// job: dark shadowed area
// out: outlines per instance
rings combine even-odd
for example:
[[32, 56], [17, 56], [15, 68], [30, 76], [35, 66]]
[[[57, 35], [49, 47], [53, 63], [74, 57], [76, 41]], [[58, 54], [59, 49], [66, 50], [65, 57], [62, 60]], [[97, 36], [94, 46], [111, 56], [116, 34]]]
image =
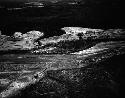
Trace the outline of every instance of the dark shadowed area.
[[10, 35], [14, 33], [15, 31], [19, 31], [24, 33], [31, 30], [38, 30], [43, 31], [47, 33], [46, 36], [50, 36], [58, 34], [56, 32], [56, 31], [65, 26], [78, 26], [96, 28], [100, 28], [104, 29], [111, 28], [124, 28], [124, 15], [123, 13], [124, 5], [122, 1], [116, 0], [29, 0], [27, 3], [27, 0], [20, 0], [23, 1], [17, 0], [6, 0], [6, 2], [0, 2], [0, 30], [2, 30], [5, 34]]

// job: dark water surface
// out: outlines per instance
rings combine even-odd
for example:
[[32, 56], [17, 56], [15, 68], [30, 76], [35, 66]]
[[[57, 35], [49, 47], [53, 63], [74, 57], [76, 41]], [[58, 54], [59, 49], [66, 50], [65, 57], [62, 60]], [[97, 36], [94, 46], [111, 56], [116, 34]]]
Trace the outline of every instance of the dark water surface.
[[104, 29], [111, 28], [124, 28], [124, 16], [123, 12], [124, 4], [118, 0], [111, 1], [103, 0], [97, 1], [99, 0], [91, 0], [85, 1], [87, 0], [82, 0], [82, 2], [74, 3], [74, 4], [69, 2], [53, 3], [48, 3], [44, 2], [42, 6], [31, 4], [32, 5], [28, 5], [23, 2], [22, 3], [20, 2], [2, 3], [0, 2], [1, 7], [0, 10], [0, 29], [4, 34], [11, 35], [16, 31], [19, 31], [24, 33], [31, 30], [37, 30], [41, 31], [46, 32], [45, 37], [47, 37], [55, 35], [60, 35], [64, 32], [59, 31], [61, 30], [59, 29], [65, 26], [74, 26], [94, 28], [100, 28]]

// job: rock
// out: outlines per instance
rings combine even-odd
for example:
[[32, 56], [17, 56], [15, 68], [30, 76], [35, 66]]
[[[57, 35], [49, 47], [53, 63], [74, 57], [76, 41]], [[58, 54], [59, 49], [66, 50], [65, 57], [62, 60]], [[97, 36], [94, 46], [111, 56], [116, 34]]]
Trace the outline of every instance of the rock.
[[60, 29], [63, 30], [67, 33], [65, 34], [69, 34], [76, 35], [80, 33], [84, 34], [88, 32], [96, 32], [94, 33], [99, 32], [103, 32], [105, 30], [99, 29], [93, 29], [89, 28], [75, 27], [65, 27]]
[[[33, 48], [38, 44], [34, 42], [36, 41], [34, 40], [36, 40], [40, 37], [44, 35], [44, 33], [41, 33], [43, 32], [32, 30], [34, 31], [30, 31], [25, 34], [22, 35], [23, 40], [17, 42], [13, 47], [15, 48], [16, 47], [20, 47], [22, 49], [28, 49], [28, 50]], [[19, 33], [18, 32], [18, 34], [19, 34]]]
[[15, 32], [13, 36], [15, 37], [13, 38], [23, 38], [23, 34], [20, 32]]
[[[11, 40], [11, 47], [10, 49], [7, 43], [8, 48], [6, 48], [12, 50], [12, 48], [15, 49], [25, 50], [29, 50], [33, 49], [34, 50], [30, 53], [34, 53], [36, 49], [37, 53], [40, 51], [40, 53], [48, 53], [49, 50], [49, 53], [58, 53], [62, 51], [65, 51], [62, 53], [72, 53], [76, 51], [82, 51], [84, 49], [89, 48], [94, 45], [101, 41], [102, 40], [116, 40], [116, 39], [120, 40], [125, 38], [125, 34], [123, 29], [111, 29], [107, 30], [97, 29], [86, 28], [78, 27], [65, 27], [61, 29], [66, 31], [65, 32], [67, 33], [60, 36], [55, 36], [47, 38], [41, 39], [40, 38], [40, 37], [45, 35], [43, 34], [45, 33], [33, 30], [28, 32], [24, 34], [23, 34], [19, 32], [15, 32], [14, 36], [16, 37], [14, 38], [21, 38], [21, 40], [16, 40], [13, 44]], [[1, 46], [3, 47], [5, 45]], [[3, 49], [3, 48], [0, 49], [4, 50]], [[95, 40], [97, 41], [94, 41]]]
[[15, 32], [13, 36], [16, 38], [30, 39], [35, 40], [33, 39], [38, 39], [40, 37], [44, 35], [44, 33], [43, 32], [32, 30], [34, 31], [30, 31], [24, 34], [23, 34], [20, 32]]
[[44, 35], [44, 33], [43, 32], [32, 30], [34, 31], [30, 31], [24, 34], [23, 34], [20, 32], [15, 32], [13, 36], [9, 37], [11, 36], [6, 36], [6, 40], [3, 34], [2, 36], [1, 34], [0, 38], [0, 42], [1, 40], [0, 45], [0, 50], [2, 51], [7, 50], [5, 51], [10, 50], [28, 50], [32, 49], [38, 45], [39, 44], [35, 41], [40, 37]]
[[[39, 50], [39, 53], [48, 53], [49, 50], [49, 53], [71, 53], [77, 51], [81, 51], [87, 48], [91, 48], [91, 47], [99, 42], [106, 40], [108, 41], [109, 40], [113, 41], [114, 40], [123, 40], [125, 37], [125, 31], [122, 29], [110, 29], [106, 30], [98, 29], [85, 28], [79, 27], [65, 27], [61, 29], [67, 33], [60, 36], [55, 36], [47, 38], [41, 39], [39, 41], [41, 44], [41, 46], [39, 46], [39, 49], [36, 49], [37, 54]], [[51, 47], [51, 51], [50, 49]], [[34, 52], [35, 54], [35, 51]]]
[[32, 30], [34, 31], [30, 31], [25, 34], [23, 34], [24, 39], [25, 38], [29, 38], [34, 40], [40, 38], [38, 37], [44, 36], [44, 33], [43, 32]]

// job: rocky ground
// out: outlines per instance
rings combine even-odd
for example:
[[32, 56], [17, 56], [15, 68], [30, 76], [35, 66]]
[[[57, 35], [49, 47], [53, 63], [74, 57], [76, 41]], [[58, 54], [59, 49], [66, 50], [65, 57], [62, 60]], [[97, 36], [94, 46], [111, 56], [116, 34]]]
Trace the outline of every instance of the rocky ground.
[[[123, 87], [124, 81], [124, 69], [123, 67], [125, 63], [124, 61], [125, 53], [125, 33], [124, 29], [106, 29], [108, 30], [86, 28], [78, 27], [65, 27], [61, 29], [65, 31], [64, 35], [46, 38], [42, 38], [44, 33], [37, 31], [31, 31], [24, 34], [17, 32], [11, 36], [2, 35], [1, 33], [0, 50], [0, 97], [5, 98], [23, 98], [21, 97], [38, 98], [42, 97], [49, 98], [106, 98], [110, 98], [112, 97], [117, 98], [121, 98], [121, 91]], [[30, 43], [27, 45], [27, 41]]]

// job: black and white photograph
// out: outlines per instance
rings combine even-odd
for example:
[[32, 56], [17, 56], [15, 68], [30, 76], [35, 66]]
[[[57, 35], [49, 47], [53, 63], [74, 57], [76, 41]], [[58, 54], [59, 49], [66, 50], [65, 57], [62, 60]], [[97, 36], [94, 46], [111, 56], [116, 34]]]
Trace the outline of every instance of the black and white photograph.
[[0, 0], [0, 98], [125, 98], [124, 89], [124, 79], [125, 75], [124, 73], [125, 59], [125, 12], [124, 14], [125, 5], [124, 0]]

